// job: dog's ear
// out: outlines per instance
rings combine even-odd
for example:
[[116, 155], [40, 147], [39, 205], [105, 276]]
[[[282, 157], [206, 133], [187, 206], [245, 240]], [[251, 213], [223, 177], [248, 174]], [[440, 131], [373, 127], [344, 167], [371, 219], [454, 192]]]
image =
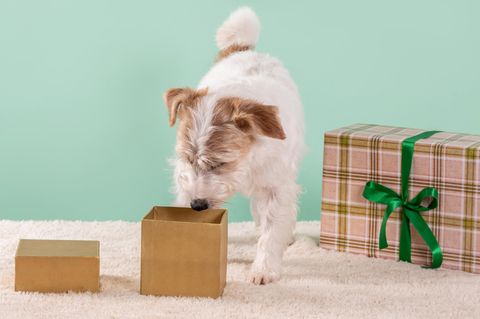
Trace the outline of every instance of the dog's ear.
[[242, 131], [260, 134], [269, 137], [282, 140], [286, 138], [278, 113], [278, 109], [276, 106], [266, 105], [253, 101], [244, 100], [239, 106], [238, 111], [233, 119], [237, 127]]
[[263, 135], [269, 137], [282, 140], [286, 138], [278, 113], [278, 108], [275, 106], [263, 104], [253, 100], [234, 97], [221, 98], [218, 105], [223, 108], [224, 112], [231, 114], [231, 120], [237, 128], [246, 133]]
[[182, 115], [181, 114], [197, 104], [200, 98], [206, 95], [209, 89], [206, 88], [195, 90], [187, 87], [185, 88], [174, 88], [170, 89], [165, 92], [163, 97], [169, 113], [169, 125], [172, 126], [175, 124], [177, 116], [181, 119]]

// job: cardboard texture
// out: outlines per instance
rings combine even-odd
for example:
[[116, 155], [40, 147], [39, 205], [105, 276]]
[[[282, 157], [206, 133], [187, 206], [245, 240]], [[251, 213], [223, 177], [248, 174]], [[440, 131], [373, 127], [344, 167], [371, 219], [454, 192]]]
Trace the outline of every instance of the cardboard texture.
[[141, 276], [140, 293], [144, 295], [195, 296], [216, 298], [222, 295], [226, 280], [227, 248], [227, 209], [212, 209], [199, 212], [186, 208], [162, 207], [154, 207], [142, 220], [141, 231]]
[[44, 292], [65, 292], [69, 291], [80, 292], [90, 291], [91, 292], [98, 292], [100, 287], [99, 282], [99, 241], [69, 240], [38, 240], [20, 239], [15, 259], [15, 291]]
[[[325, 133], [325, 143], [323, 167], [323, 191], [320, 246], [327, 249], [361, 254], [369, 256], [397, 260], [398, 256], [401, 216], [397, 211], [393, 213], [387, 223], [387, 232], [388, 248], [379, 251], [378, 244], [379, 232], [386, 205], [380, 205], [366, 200], [362, 195], [366, 182], [372, 180], [388, 187], [398, 193], [400, 189], [401, 173], [401, 141], [425, 131], [425, 130], [363, 124], [357, 124]], [[464, 134], [440, 132], [427, 139], [420, 140], [416, 143], [410, 180], [410, 199], [426, 187], [433, 186], [439, 191], [439, 204], [437, 209], [424, 212], [421, 214], [438, 240], [443, 253], [443, 268], [480, 273], [480, 136]], [[412, 263], [427, 265], [431, 264], [431, 252], [412, 225]]]

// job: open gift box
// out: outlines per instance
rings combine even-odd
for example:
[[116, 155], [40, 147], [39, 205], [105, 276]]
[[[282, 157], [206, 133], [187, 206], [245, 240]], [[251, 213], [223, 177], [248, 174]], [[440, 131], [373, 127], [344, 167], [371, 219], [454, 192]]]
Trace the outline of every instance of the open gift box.
[[143, 218], [141, 228], [141, 274], [140, 293], [146, 295], [191, 296], [196, 296], [217, 298], [222, 295], [226, 280], [227, 246], [227, 209], [211, 209], [199, 212], [186, 208], [156, 206]]

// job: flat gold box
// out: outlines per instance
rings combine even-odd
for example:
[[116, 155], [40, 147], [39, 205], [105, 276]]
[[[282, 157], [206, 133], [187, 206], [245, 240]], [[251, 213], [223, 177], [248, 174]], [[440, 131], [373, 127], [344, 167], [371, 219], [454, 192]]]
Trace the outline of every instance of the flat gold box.
[[227, 246], [227, 209], [211, 209], [199, 212], [188, 208], [166, 207], [156, 206], [142, 219], [141, 232], [141, 272], [140, 293], [144, 295], [193, 296], [217, 298], [222, 295], [226, 282]]
[[42, 240], [20, 239], [17, 250], [15, 260], [15, 291], [42, 292], [65, 292], [69, 291], [78, 292], [98, 292], [100, 288], [99, 277], [100, 260], [99, 255], [99, 241], [73, 240]]

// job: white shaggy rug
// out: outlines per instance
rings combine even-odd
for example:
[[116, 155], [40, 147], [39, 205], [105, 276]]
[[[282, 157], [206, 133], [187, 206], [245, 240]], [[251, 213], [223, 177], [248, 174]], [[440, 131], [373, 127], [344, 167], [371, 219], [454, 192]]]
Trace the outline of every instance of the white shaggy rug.
[[[419, 266], [327, 251], [318, 247], [319, 222], [300, 222], [297, 227], [296, 242], [286, 251], [284, 274], [279, 282], [264, 286], [254, 286], [246, 282], [247, 273], [255, 252], [255, 234], [252, 223], [229, 224], [229, 256], [227, 282], [223, 297], [219, 299], [156, 297], [139, 295], [139, 282], [140, 228], [138, 223], [122, 222], [78, 222], [56, 221], [43, 222], [29, 221], [0, 221], [0, 318], [96, 318], [318, 318], [480, 318], [480, 276], [455, 271], [423, 269]], [[19, 238], [88, 239], [101, 240], [101, 294], [52, 294], [18, 293], [13, 291], [15, 249]]]

